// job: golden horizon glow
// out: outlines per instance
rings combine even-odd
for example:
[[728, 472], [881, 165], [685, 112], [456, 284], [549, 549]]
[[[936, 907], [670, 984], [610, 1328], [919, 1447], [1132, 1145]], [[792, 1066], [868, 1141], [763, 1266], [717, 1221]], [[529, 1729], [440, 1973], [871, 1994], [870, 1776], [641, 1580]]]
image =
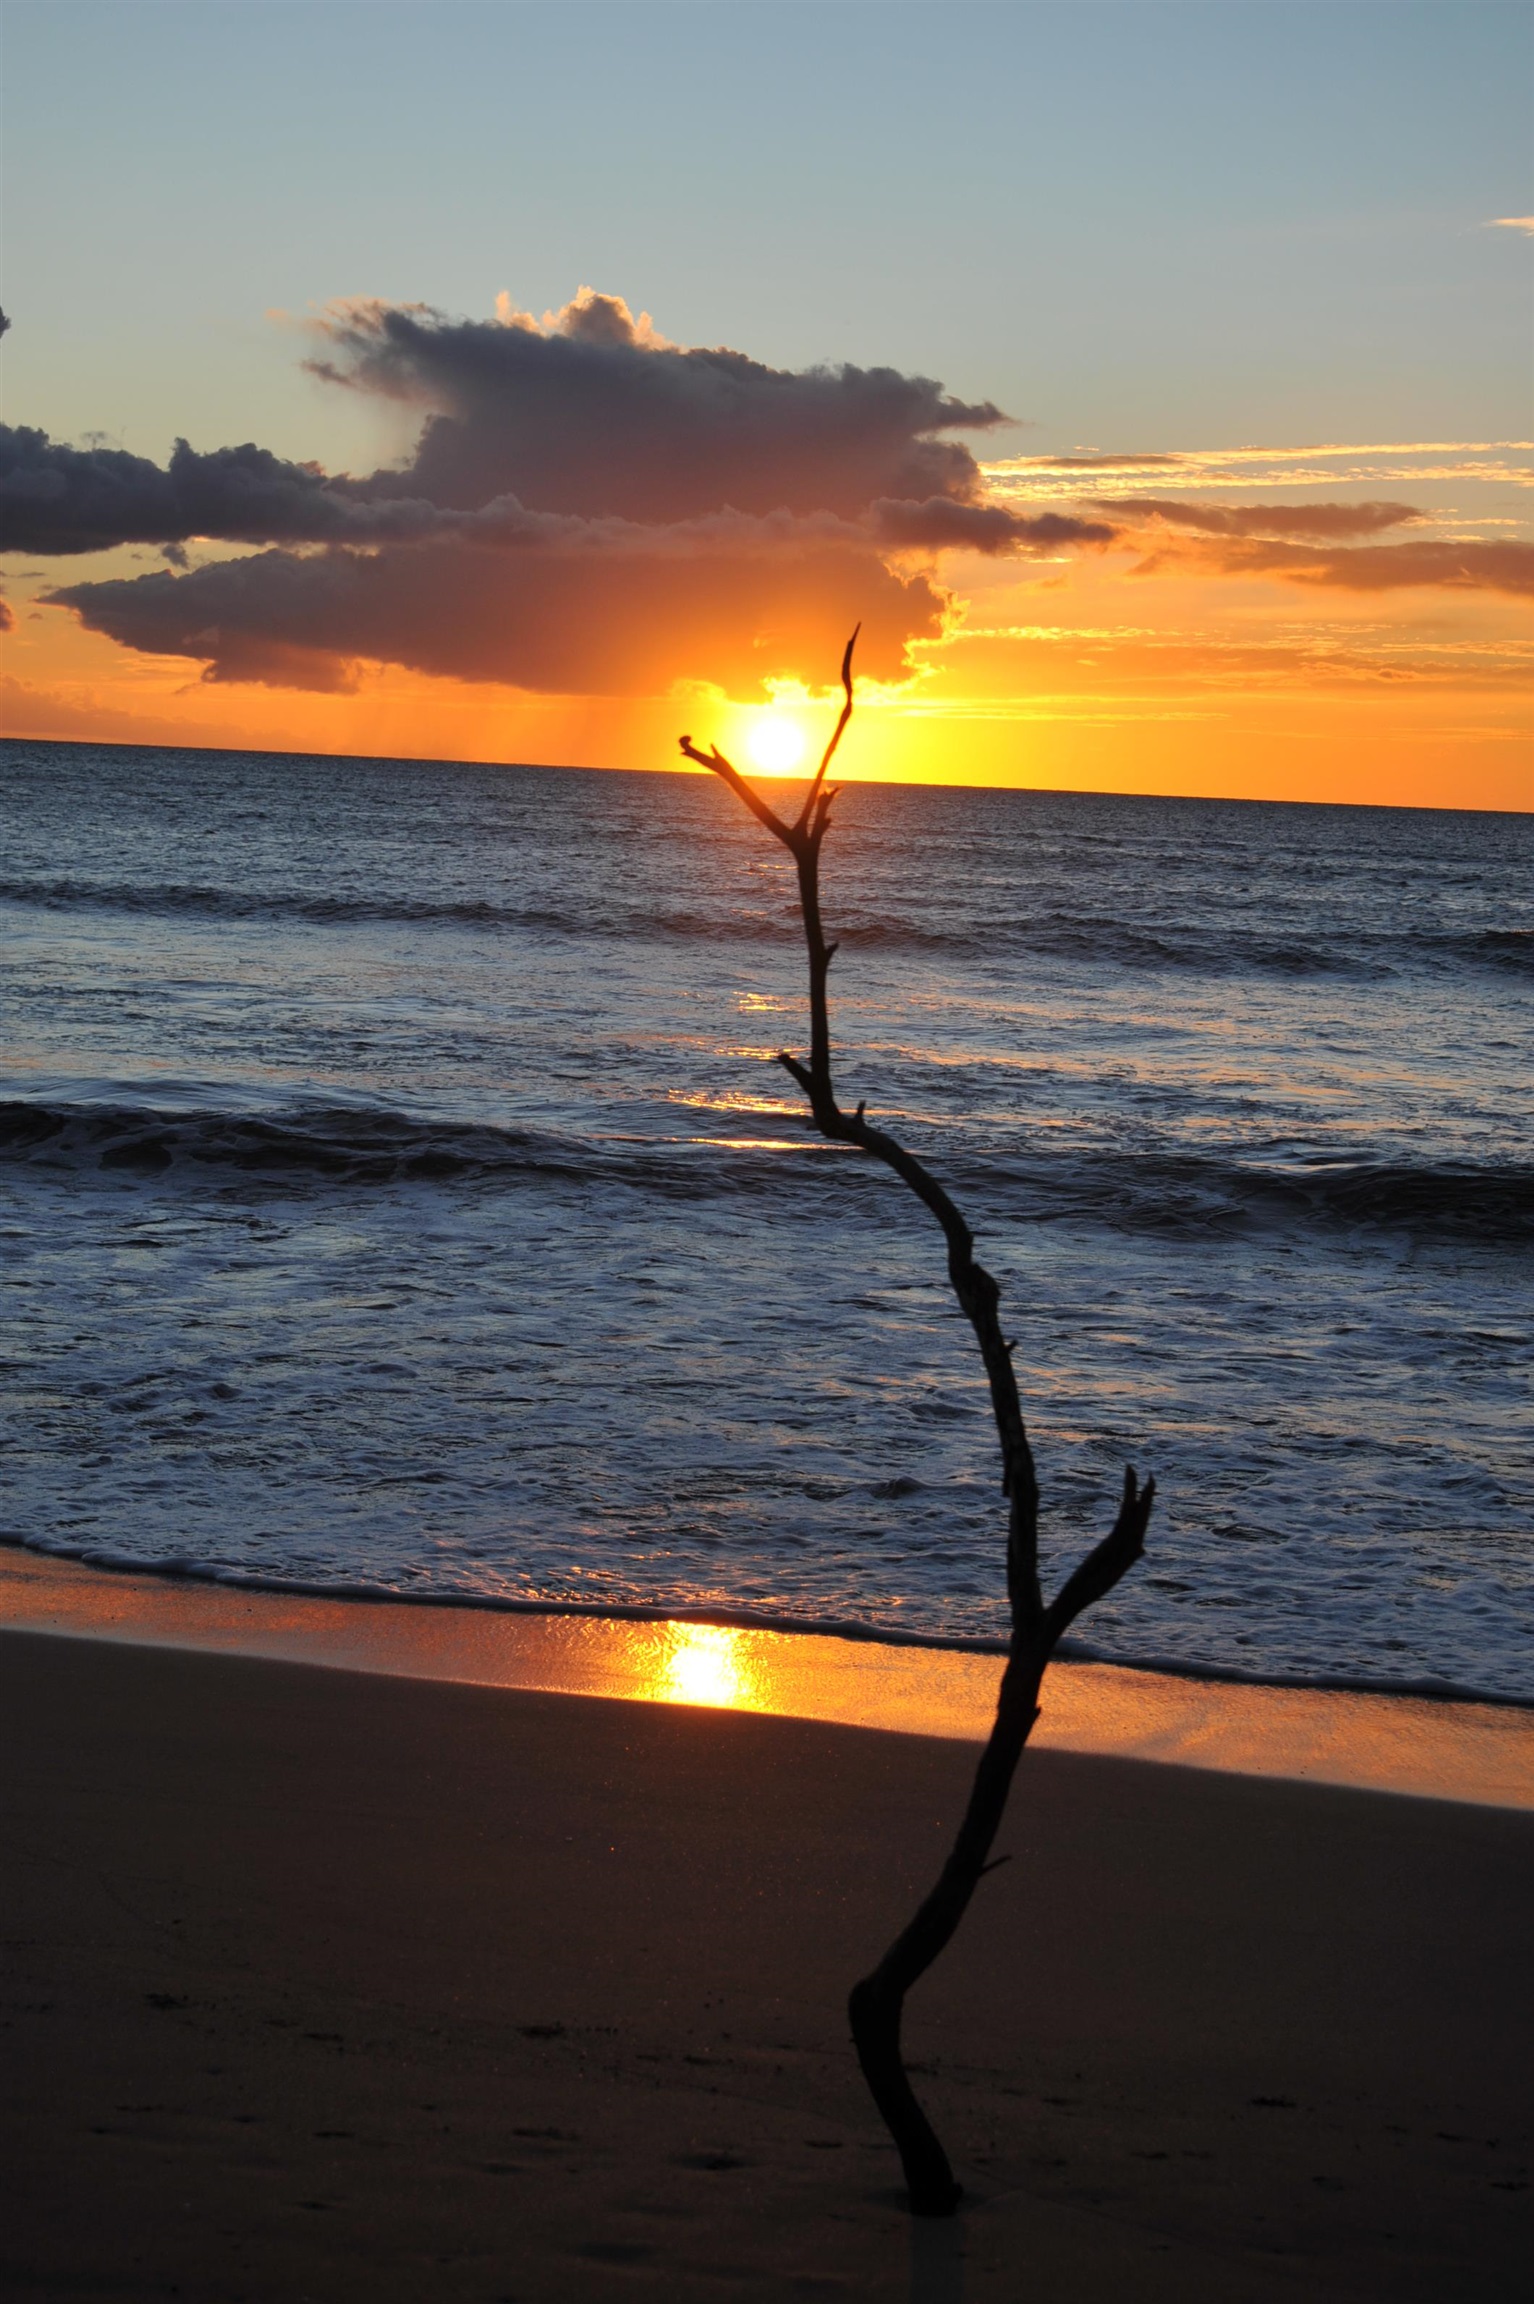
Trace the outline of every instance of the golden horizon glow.
[[[1454, 589], [1386, 597], [1322, 594], [1276, 580], [1232, 582], [1196, 565], [1142, 579], [1111, 553], [1062, 567], [964, 562], [964, 610], [941, 637], [912, 644], [907, 682], [858, 681], [856, 719], [837, 757], [836, 780], [1528, 812], [1534, 805], [1534, 655], [1525, 600]], [[326, 693], [198, 679], [183, 659], [137, 655], [28, 600], [31, 580], [11, 586], [14, 628], [5, 635], [0, 720], [7, 738], [592, 768], [678, 770], [677, 736], [684, 727], [763, 774], [747, 741], [755, 726], [788, 726], [804, 744], [800, 773], [835, 726], [836, 692], [776, 681], [770, 703], [725, 694], [546, 695], [362, 663], [350, 691]], [[824, 681], [846, 635], [828, 637]]]

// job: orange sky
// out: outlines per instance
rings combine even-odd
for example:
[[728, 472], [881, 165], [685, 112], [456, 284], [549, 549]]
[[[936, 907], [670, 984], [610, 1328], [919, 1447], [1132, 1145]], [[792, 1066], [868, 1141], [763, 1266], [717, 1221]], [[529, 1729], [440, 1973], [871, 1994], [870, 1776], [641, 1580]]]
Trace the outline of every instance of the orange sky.
[[[913, 645], [908, 682], [865, 685], [842, 777], [1521, 810], [1534, 806], [1534, 708], [1527, 603], [1482, 592], [1315, 593], [1291, 582], [1196, 573], [1140, 578], [1117, 552], [1044, 569], [950, 559], [941, 572], [959, 602], [947, 638]], [[707, 689], [636, 697], [536, 695], [379, 665], [360, 666], [355, 693], [326, 695], [250, 684], [207, 684], [184, 658], [140, 655], [83, 629], [64, 610], [30, 607], [12, 584], [17, 625], [5, 638], [0, 720], [6, 734], [219, 747], [672, 768], [683, 728], [750, 761], [750, 727], [763, 710]], [[815, 743], [830, 707], [789, 690], [778, 705]], [[827, 632], [827, 672], [833, 671], [841, 635]]]

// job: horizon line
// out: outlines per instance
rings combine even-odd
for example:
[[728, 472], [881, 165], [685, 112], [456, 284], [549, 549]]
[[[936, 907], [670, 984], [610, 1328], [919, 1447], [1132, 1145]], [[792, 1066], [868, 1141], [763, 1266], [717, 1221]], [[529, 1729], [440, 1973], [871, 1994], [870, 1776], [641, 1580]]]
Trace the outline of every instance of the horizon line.
[[[670, 765], [643, 766], [515, 759], [476, 759], [455, 755], [282, 749], [252, 745], [204, 745], [176, 742], [34, 735], [0, 731], [0, 746], [30, 744], [72, 749], [199, 753], [213, 756], [343, 761], [404, 766], [479, 769], [523, 769], [560, 774], [672, 776], [708, 780], [705, 770]], [[1469, 805], [1449, 807], [1406, 801], [1323, 800], [1238, 794], [1120, 790], [1085, 786], [999, 783], [993, 780], [970, 782], [957, 778], [879, 778], [851, 775], [843, 779], [844, 786], [883, 790], [976, 791], [1090, 799], [1116, 799], [1282, 808], [1329, 808], [1415, 814], [1497, 816], [1519, 820], [1534, 814], [1534, 802], [1524, 809]], [[808, 775], [770, 775], [753, 769], [750, 782], [786, 786], [809, 783]]]

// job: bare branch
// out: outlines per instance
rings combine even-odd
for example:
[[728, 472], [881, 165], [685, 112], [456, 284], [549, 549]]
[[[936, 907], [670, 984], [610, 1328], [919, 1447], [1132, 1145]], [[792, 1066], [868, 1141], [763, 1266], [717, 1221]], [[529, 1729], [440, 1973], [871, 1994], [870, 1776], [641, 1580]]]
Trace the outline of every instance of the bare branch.
[[837, 946], [825, 938], [820, 909], [819, 858], [835, 791], [824, 787], [826, 771], [852, 716], [854, 631], [841, 660], [845, 704], [797, 818], [785, 824], [715, 747], [705, 754], [683, 737], [682, 753], [722, 778], [795, 857], [809, 973], [810, 1051], [808, 1063], [784, 1049], [777, 1058], [804, 1094], [820, 1134], [860, 1150], [889, 1168], [934, 1216], [945, 1237], [950, 1285], [975, 1335], [987, 1376], [1009, 1507], [1006, 1564], [1012, 1636], [994, 1723], [951, 1854], [935, 1886], [874, 1971], [854, 1988], [848, 2006], [861, 2069], [900, 2154], [913, 2212], [951, 2215], [961, 2194], [941, 2145], [910, 2087], [899, 2043], [905, 1995], [952, 1939], [980, 1879], [1002, 1860], [989, 1860], [1018, 1762], [1036, 1719], [1040, 1684], [1058, 1639], [1079, 1613], [1112, 1588], [1141, 1555], [1156, 1486], [1128, 1471], [1117, 1522], [1045, 1609], [1038, 1574], [1038, 1487], [1012, 1356], [1018, 1341], [1002, 1333], [997, 1282], [975, 1259], [973, 1236], [955, 1202], [925, 1165], [893, 1136], [868, 1121], [863, 1100], [849, 1116], [837, 1100], [832, 1074], [827, 977]]
[[794, 828], [784, 823], [715, 745], [707, 754], [693, 745], [689, 736], [679, 738], [679, 748], [686, 757], [714, 773], [727, 783], [754, 815], [788, 846], [795, 847]]
[[[860, 621], [846, 644], [841, 667], [841, 678], [845, 699], [844, 704], [796, 823], [796, 830], [808, 827], [821, 785], [853, 712], [852, 658], [861, 627]], [[825, 814], [834, 795], [825, 795], [821, 805], [821, 829], [823, 833]]]

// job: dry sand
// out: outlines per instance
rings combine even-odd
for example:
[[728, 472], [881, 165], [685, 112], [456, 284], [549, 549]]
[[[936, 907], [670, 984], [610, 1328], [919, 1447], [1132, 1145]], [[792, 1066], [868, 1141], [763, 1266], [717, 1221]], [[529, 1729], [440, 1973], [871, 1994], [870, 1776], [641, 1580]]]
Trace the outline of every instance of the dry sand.
[[912, 2005], [908, 2046], [972, 2195], [954, 2224], [911, 2226], [844, 2041], [843, 1996], [939, 1860], [973, 1760], [963, 1743], [744, 1714], [527, 1693], [9, 1631], [2, 1634], [6, 2102], [0, 2295], [30, 2298], [276, 2300], [888, 2298], [918, 2304], [1376, 2299], [1465, 2304], [1528, 2294], [1534, 1817], [1505, 1810], [1047, 1751], [1026, 1756], [1006, 1840], [1016, 1859], [988, 1881], [958, 1943]]

